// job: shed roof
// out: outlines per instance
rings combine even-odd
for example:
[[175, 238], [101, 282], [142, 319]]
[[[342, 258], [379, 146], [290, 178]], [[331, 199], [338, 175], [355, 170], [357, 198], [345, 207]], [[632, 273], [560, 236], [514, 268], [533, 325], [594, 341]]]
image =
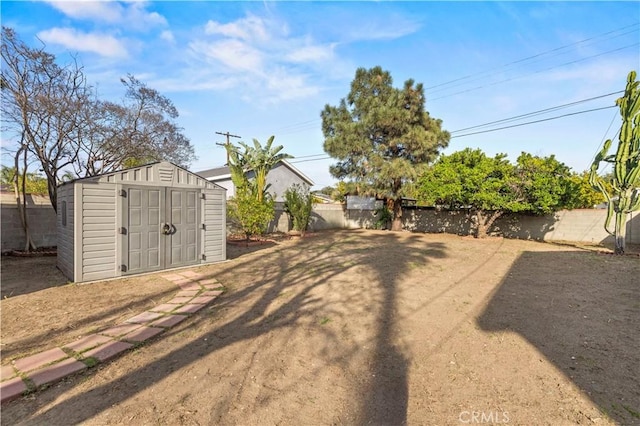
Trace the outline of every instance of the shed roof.
[[173, 163], [165, 161], [159, 161], [144, 165], [84, 178], [77, 179], [63, 183], [60, 186], [71, 184], [78, 182], [101, 182], [135, 184], [154, 184], [160, 186], [195, 186], [225, 189], [201, 176]]

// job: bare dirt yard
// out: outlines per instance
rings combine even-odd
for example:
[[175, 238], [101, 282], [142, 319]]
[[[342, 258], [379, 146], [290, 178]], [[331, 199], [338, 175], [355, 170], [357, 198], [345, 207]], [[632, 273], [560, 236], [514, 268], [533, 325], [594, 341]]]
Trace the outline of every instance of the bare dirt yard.
[[[568, 246], [494, 238], [483, 240], [444, 234], [432, 235], [360, 230], [325, 232], [306, 238], [247, 248], [229, 246], [230, 261], [193, 269], [220, 280], [227, 291], [208, 307], [152, 341], [117, 358], [2, 406], [1, 424], [66, 425], [71, 424], [296, 425], [453, 425], [483, 423], [526, 425], [615, 424], [640, 425], [640, 257], [620, 257]], [[158, 274], [84, 285], [69, 284], [53, 269], [54, 258], [24, 259], [2, 258], [2, 364], [36, 351], [45, 350], [114, 323], [169, 299], [177, 288]]]

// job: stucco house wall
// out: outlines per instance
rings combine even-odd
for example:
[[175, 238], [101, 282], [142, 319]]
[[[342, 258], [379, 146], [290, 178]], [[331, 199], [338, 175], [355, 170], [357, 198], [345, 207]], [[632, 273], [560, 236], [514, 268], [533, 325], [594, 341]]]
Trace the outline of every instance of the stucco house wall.
[[[273, 195], [276, 202], [283, 202], [286, 190], [295, 184], [304, 185], [310, 187], [314, 185], [313, 181], [298, 169], [286, 160], [278, 162], [267, 174], [266, 182], [269, 187], [268, 192]], [[230, 171], [228, 167], [220, 167], [218, 168], [204, 170], [196, 173], [209, 181], [221, 186], [227, 190], [227, 198], [232, 198], [235, 194], [235, 188], [231, 179]], [[255, 174], [251, 171], [247, 173], [247, 178], [253, 178]]]

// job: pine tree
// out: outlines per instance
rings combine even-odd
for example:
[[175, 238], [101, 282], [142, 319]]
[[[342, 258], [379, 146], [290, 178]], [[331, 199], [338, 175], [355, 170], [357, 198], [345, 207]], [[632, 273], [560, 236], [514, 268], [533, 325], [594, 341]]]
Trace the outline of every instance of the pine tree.
[[330, 168], [331, 175], [341, 180], [346, 179], [354, 182], [360, 195], [373, 195], [386, 200], [388, 208], [393, 212], [392, 231], [402, 230], [402, 199], [406, 194], [407, 184], [415, 181], [430, 161], [435, 159], [439, 149], [446, 147], [450, 138], [449, 133], [441, 129], [441, 120], [432, 118], [425, 110], [425, 96], [422, 84], [407, 79], [402, 89], [393, 88], [391, 74], [378, 66], [368, 70], [359, 67], [347, 98], [341, 100], [338, 106], [326, 105], [321, 114], [324, 138], [324, 151], [339, 161]]

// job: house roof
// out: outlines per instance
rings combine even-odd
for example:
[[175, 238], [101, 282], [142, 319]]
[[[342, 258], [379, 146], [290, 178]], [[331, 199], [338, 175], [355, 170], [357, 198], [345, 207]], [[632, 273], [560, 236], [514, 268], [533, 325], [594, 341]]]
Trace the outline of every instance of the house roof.
[[230, 168], [227, 166], [223, 166], [221, 167], [213, 168], [197, 172], [197, 174], [204, 178], [211, 180], [213, 178], [221, 178], [225, 177], [225, 178], [230, 176]]
[[[219, 167], [205, 170], [195, 173], [213, 182], [230, 178], [230, 170], [228, 166]], [[295, 174], [297, 175], [308, 184], [312, 187], [314, 184], [313, 180], [307, 176], [289, 162], [286, 160], [280, 160], [276, 165], [281, 164], [291, 170]]]

